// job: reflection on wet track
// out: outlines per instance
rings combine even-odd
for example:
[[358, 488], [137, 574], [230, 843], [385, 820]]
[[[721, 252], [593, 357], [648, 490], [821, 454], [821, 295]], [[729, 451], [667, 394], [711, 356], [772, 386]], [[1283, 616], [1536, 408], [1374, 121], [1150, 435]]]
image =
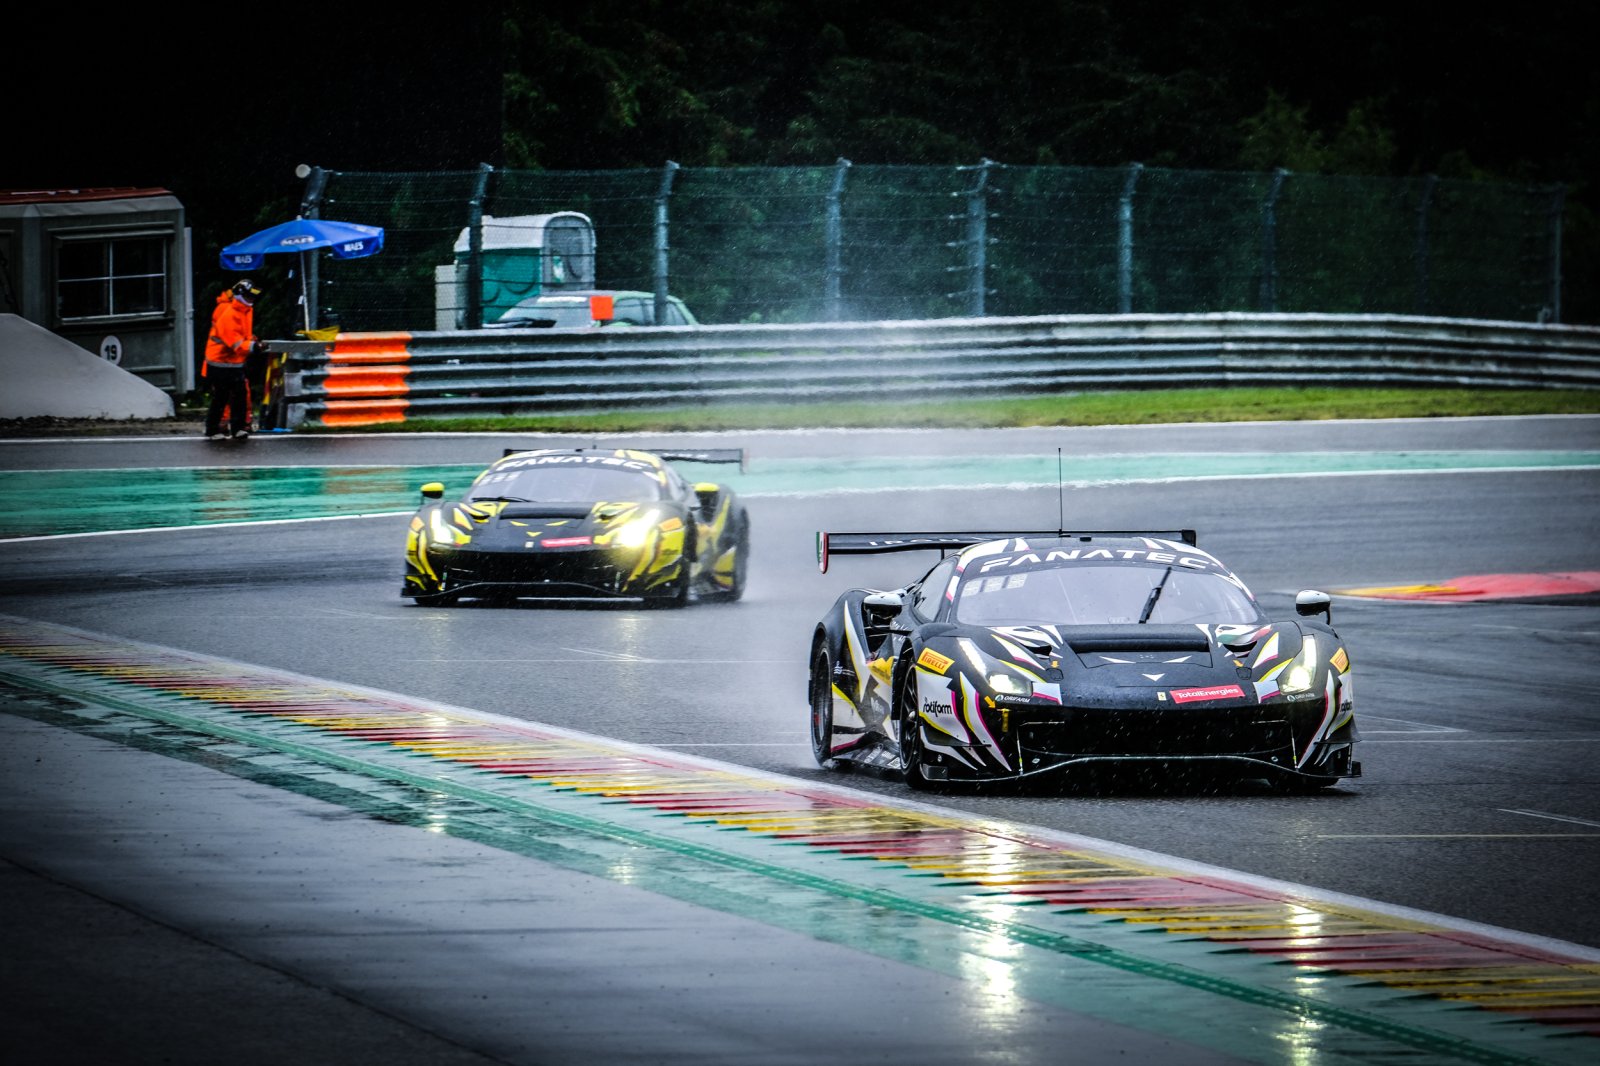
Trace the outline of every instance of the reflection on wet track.
[[[125, 469], [13, 470], [0, 484], [0, 538], [26, 537], [257, 521], [272, 521], [410, 511], [417, 505], [419, 485], [437, 480], [453, 491], [464, 488], [488, 463], [416, 466], [250, 466], [182, 467], [142, 470], [134, 480]], [[1052, 486], [1062, 477], [1068, 486], [1206, 479], [1486, 470], [1571, 470], [1600, 468], [1600, 452], [1581, 450], [1420, 450], [1395, 452], [1152, 453], [1075, 456], [1062, 468], [1056, 455], [875, 456], [834, 458], [821, 468], [813, 458], [754, 457], [745, 473], [716, 475], [748, 497], [874, 492], [892, 488], [969, 489], [985, 486]]]
[[1292, 1062], [1349, 1056], [1383, 1063], [1449, 1058], [1480, 1062], [1590, 1062], [1600, 1050], [1600, 966], [1589, 951], [1256, 881], [1062, 834], [970, 819], [921, 804], [894, 802], [520, 721], [19, 619], [0, 618], [0, 678], [82, 703], [58, 722], [103, 736], [157, 731], [169, 746], [205, 747], [212, 758], [270, 767], [276, 782], [357, 807], [356, 794], [414, 823], [960, 976], [995, 1018], [1033, 998], [1243, 1054], [1267, 1038]]

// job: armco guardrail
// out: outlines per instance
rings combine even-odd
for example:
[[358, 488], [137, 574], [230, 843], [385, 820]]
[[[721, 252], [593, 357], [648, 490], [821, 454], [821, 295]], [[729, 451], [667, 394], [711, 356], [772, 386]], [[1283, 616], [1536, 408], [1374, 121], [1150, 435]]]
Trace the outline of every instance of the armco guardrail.
[[344, 334], [331, 342], [275, 342], [272, 349], [288, 353], [285, 399], [288, 426], [309, 422], [329, 426], [397, 422], [420, 417], [581, 412], [739, 402], [886, 400], [1001, 394], [1022, 395], [1138, 388], [1246, 385], [1432, 385], [1500, 387], [1600, 387], [1600, 328], [1401, 316], [1215, 313], [1190, 315], [1064, 316], [822, 324]]

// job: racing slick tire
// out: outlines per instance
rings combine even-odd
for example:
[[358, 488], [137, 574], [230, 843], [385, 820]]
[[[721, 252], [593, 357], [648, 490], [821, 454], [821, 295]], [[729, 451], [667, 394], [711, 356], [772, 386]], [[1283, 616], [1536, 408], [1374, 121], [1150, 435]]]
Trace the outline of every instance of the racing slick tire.
[[736, 543], [736, 553], [732, 587], [727, 592], [725, 598], [729, 603], [742, 599], [746, 582], [749, 562], [749, 523], [747, 517], [741, 523]]
[[916, 686], [912, 673], [910, 669], [904, 672], [896, 702], [900, 752], [904, 782], [913, 790], [926, 791], [935, 788], [935, 784], [924, 772], [921, 728]]
[[819, 642], [815, 650], [809, 684], [810, 706], [810, 734], [813, 755], [819, 766], [828, 766], [831, 762], [831, 742], [833, 727], [832, 676], [833, 665], [831, 656], [826, 647]]

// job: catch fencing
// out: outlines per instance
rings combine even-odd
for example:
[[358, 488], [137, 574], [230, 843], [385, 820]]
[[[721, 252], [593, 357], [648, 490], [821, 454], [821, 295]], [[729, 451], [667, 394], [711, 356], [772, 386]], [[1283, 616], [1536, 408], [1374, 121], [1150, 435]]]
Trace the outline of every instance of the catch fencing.
[[[477, 292], [498, 288], [517, 295], [579, 285], [680, 296], [702, 322], [720, 324], [847, 322], [958, 317], [1220, 312], [1390, 314], [1533, 322], [1560, 322], [1563, 188], [1443, 179], [1357, 177], [1275, 172], [1217, 172], [1131, 167], [1012, 166], [985, 160], [969, 166], [858, 165], [841, 160], [831, 166], [550, 171], [375, 173], [308, 169], [302, 213], [386, 228], [384, 254], [358, 261], [312, 260], [313, 324], [368, 332], [439, 327], [438, 271], [448, 268], [476, 281], [446, 328], [477, 329], [485, 318]], [[586, 260], [497, 276], [495, 220], [578, 211], [593, 222], [594, 245]]]
[[283, 410], [286, 425], [351, 426], [445, 417], [583, 413], [738, 404], [869, 401], [879, 403], [972, 397], [1038, 395], [1126, 389], [1234, 386], [1468, 386], [1492, 388], [1600, 388], [1600, 328], [1406, 316], [1214, 313], [1210, 314], [1002, 317], [831, 324], [352, 333], [325, 342], [275, 341], [271, 348], [287, 355]]

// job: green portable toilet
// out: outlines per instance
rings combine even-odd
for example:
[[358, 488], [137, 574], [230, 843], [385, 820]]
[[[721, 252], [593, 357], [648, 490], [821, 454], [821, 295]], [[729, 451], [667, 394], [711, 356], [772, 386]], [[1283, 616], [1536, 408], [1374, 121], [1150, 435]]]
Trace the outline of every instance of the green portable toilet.
[[[592, 220], [582, 213], [569, 211], [547, 214], [482, 218], [479, 250], [482, 261], [482, 322], [491, 323], [520, 301], [545, 292], [593, 288], [595, 277], [595, 240]], [[464, 329], [472, 231], [464, 227], [454, 245], [454, 264], [436, 269], [436, 328], [443, 330]]]

